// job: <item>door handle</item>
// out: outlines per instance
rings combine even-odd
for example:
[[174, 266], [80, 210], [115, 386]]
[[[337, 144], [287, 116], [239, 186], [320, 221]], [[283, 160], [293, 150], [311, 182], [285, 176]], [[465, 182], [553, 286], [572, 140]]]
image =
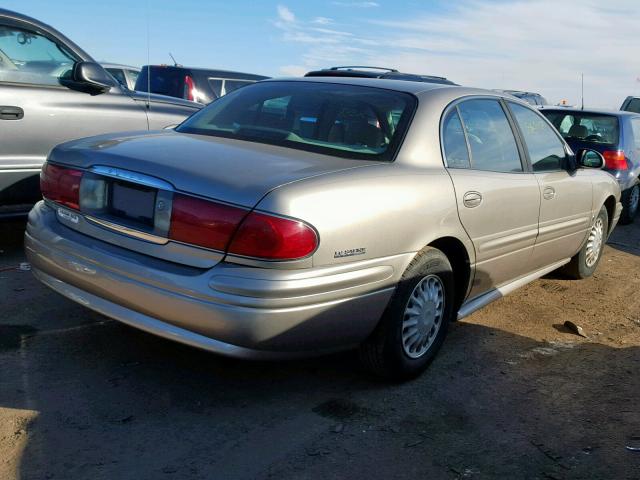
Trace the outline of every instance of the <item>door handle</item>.
[[469, 208], [473, 208], [479, 206], [482, 202], [483, 198], [481, 193], [475, 191], [471, 191], [465, 193], [463, 197], [463, 204]]
[[546, 186], [543, 191], [543, 195], [544, 199], [549, 200], [555, 198], [556, 192], [554, 188], [549, 186]]
[[18, 120], [24, 118], [24, 112], [22, 108], [15, 106], [0, 106], [0, 119], [5, 120]]

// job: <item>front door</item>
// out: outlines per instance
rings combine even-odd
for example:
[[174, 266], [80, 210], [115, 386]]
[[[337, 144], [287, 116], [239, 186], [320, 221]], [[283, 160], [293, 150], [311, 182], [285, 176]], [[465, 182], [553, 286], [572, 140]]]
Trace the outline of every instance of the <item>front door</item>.
[[566, 168], [566, 160], [567, 154], [564, 143], [554, 129], [540, 114], [525, 106], [508, 102], [509, 107], [521, 132], [534, 174], [538, 182], [541, 196], [539, 231], [532, 260], [534, 267], [540, 268], [573, 256], [581, 247], [592, 221], [592, 172], [580, 169], [570, 173]]
[[540, 192], [536, 178], [524, 168], [514, 134], [501, 103], [495, 99], [478, 98], [463, 101], [450, 110], [443, 126], [443, 141], [448, 171], [454, 184], [460, 220], [474, 244], [476, 256], [475, 275], [470, 298], [477, 296], [491, 289], [505, 284], [531, 271], [531, 257], [538, 229], [538, 217], [540, 205]]

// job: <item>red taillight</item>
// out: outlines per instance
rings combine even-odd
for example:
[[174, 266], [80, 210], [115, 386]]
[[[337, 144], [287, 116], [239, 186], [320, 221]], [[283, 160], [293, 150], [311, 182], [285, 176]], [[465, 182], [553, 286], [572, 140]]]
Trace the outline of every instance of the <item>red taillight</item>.
[[242, 223], [231, 243], [228, 250], [228, 254], [233, 254], [272, 260], [289, 260], [303, 258], [314, 252], [318, 244], [318, 239], [315, 231], [302, 221], [284, 218], [256, 212], [252, 212]]
[[184, 89], [184, 98], [188, 100], [193, 101], [195, 100], [194, 95], [194, 83], [192, 78], [190, 75], [186, 75], [184, 79], [185, 86]]
[[78, 170], [59, 166], [48, 163], [45, 163], [40, 175], [40, 188], [44, 198], [61, 204], [72, 209], [79, 210], [79, 195], [80, 183], [83, 172]]
[[224, 251], [241, 220], [247, 214], [247, 210], [240, 208], [175, 193], [173, 200], [169, 238], [183, 242], [197, 245], [212, 249]]
[[625, 157], [624, 151], [619, 150], [615, 151], [607, 151], [603, 152], [603, 156], [605, 160], [605, 168], [613, 170], [627, 170], [628, 166], [627, 161]]
[[305, 257], [314, 252], [318, 244], [318, 240], [315, 230], [302, 221], [274, 216], [245, 209], [175, 193], [173, 200], [169, 238], [186, 243], [222, 251], [236, 255], [269, 260], [291, 260]]

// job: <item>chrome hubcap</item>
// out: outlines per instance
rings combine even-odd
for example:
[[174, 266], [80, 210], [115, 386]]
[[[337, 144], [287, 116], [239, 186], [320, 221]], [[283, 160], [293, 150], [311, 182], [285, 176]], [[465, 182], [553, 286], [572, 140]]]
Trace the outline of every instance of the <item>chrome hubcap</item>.
[[604, 221], [599, 217], [593, 225], [588, 238], [586, 248], [586, 266], [590, 268], [594, 266], [599, 258], [602, 247], [604, 234]]
[[445, 291], [441, 279], [433, 274], [422, 279], [414, 288], [405, 308], [402, 326], [402, 335], [403, 349], [406, 355], [414, 359], [421, 357], [427, 352], [433, 343], [442, 324], [445, 302]]

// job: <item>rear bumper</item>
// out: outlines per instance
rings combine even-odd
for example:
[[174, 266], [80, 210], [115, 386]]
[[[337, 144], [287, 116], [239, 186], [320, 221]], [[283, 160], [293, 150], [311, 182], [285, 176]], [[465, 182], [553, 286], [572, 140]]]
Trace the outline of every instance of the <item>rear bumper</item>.
[[41, 202], [30, 213], [25, 239], [26, 252], [36, 277], [51, 288], [73, 300], [114, 319], [157, 335], [221, 354], [245, 358], [263, 358], [302, 355], [345, 348], [358, 344], [368, 336], [379, 320], [401, 275], [413, 256], [408, 254], [326, 268], [312, 268], [293, 270], [269, 269], [238, 266], [222, 262], [210, 269], [197, 269], [163, 261], [108, 244], [71, 230], [57, 221], [55, 211]]

